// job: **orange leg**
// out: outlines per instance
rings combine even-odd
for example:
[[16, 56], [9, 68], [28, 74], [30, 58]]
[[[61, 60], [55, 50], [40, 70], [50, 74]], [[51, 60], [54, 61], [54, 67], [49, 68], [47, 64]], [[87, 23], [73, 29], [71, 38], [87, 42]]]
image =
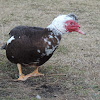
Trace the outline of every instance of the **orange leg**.
[[44, 76], [44, 74], [38, 72], [38, 67], [39, 69], [38, 65], [35, 70], [31, 73], [25, 76], [28, 76], [26, 77], [37, 76]]
[[19, 72], [19, 76], [18, 80], [20, 80], [24, 81], [28, 78], [32, 76], [43, 76], [45, 75], [38, 72], [38, 67], [36, 67], [36, 69], [31, 73], [25, 76], [22, 72], [21, 65], [22, 64], [17, 64], [17, 65]]
[[17, 65], [19, 72], [19, 76], [18, 80], [24, 80], [24, 76], [25, 77], [23, 73], [22, 72], [21, 64], [17, 64]]

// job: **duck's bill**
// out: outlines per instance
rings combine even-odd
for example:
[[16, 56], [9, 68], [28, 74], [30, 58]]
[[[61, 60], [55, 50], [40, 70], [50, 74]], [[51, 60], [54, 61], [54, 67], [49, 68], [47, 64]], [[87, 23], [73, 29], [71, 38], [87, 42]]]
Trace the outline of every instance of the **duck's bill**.
[[75, 31], [81, 34], [86, 35], [86, 33], [81, 30], [79, 30]]

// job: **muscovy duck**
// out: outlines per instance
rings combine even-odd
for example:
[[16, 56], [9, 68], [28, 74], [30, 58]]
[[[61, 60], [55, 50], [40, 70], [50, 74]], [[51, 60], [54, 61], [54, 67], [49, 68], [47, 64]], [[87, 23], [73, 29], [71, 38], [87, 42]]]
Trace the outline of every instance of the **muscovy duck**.
[[[74, 32], [77, 32], [84, 35], [86, 34], [80, 30], [80, 26], [78, 24], [78, 19], [76, 15], [72, 14], [67, 14], [69, 15], [60, 15], [53, 20], [51, 24], [47, 27], [46, 28], [36, 27], [22, 26], [18, 26], [12, 29], [9, 34], [10, 35], [10, 39], [7, 42], [2, 48], [6, 50], [6, 55], [9, 61], [11, 61], [13, 63], [17, 64], [17, 65], [19, 72], [19, 76], [18, 80], [22, 80], [23, 81], [32, 76], [36, 76], [45, 75], [38, 72], [39, 65], [40, 66], [50, 59], [50, 57], [51, 57], [58, 46], [63, 34]], [[21, 66], [29, 66], [32, 65], [36, 66], [36, 68], [32, 73], [25, 75], [22, 72]]]

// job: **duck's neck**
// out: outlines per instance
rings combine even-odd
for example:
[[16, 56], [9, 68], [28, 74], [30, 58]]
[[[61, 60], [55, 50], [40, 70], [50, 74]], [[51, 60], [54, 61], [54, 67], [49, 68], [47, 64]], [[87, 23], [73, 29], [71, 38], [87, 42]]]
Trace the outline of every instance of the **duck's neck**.
[[58, 46], [60, 41], [62, 37], [62, 32], [58, 29], [57, 28], [57, 27], [51, 24], [50, 26], [49, 24], [48, 28], [47, 26], [48, 30], [52, 31], [51, 35], [55, 38], [56, 42], [55, 43], [57, 42], [56, 46], [57, 45]]
[[54, 25], [50, 24], [47, 28], [52, 31], [54, 35], [59, 36], [61, 36], [61, 38], [63, 33]]

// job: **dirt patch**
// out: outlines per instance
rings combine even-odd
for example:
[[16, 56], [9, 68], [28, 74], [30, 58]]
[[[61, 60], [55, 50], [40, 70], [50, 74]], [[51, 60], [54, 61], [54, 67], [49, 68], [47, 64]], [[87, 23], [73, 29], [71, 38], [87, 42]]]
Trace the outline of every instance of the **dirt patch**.
[[[41, 77], [32, 77], [25, 81], [24, 82], [20, 81], [14, 81], [14, 79], [18, 78], [18, 74], [17, 70], [13, 72], [12, 69], [17, 65], [14, 65], [8, 62], [7, 65], [6, 69], [0, 71], [5, 73], [1, 75], [0, 80], [0, 98], [3, 99], [7, 99], [7, 100], [12, 98], [25, 100], [26, 99], [30, 99], [35, 100], [37, 95], [39, 95], [42, 99], [43, 100], [66, 100], [66, 98], [68, 98], [72, 100], [77, 100], [77, 97], [78, 99], [80, 95], [84, 95], [82, 94], [78, 95], [80, 94], [78, 93], [83, 91], [83, 92], [88, 90], [89, 88], [88, 84], [85, 83], [83, 78], [78, 76], [76, 77], [72, 75], [76, 74], [74, 72], [70, 73], [69, 74], [69, 70], [68, 66], [65, 67], [60, 66], [56, 66], [57, 73], [54, 69], [52, 70], [56, 72], [53, 74], [47, 74], [48, 71], [44, 71], [47, 69], [41, 68], [40, 67], [40, 71], [44, 72], [45, 74], [45, 76]], [[67, 75], [56, 75], [58, 72], [60, 68], [60, 67], [64, 68], [67, 68], [67, 69], [66, 74]], [[24, 72], [27, 73], [26, 70], [27, 69], [23, 69]], [[86, 93], [83, 94], [87, 97], [88, 94]], [[7, 70], [9, 66], [11, 70]], [[28, 69], [32, 69], [31, 67]], [[12, 66], [9, 65], [11, 64]], [[50, 68], [49, 65], [48, 67]]]

